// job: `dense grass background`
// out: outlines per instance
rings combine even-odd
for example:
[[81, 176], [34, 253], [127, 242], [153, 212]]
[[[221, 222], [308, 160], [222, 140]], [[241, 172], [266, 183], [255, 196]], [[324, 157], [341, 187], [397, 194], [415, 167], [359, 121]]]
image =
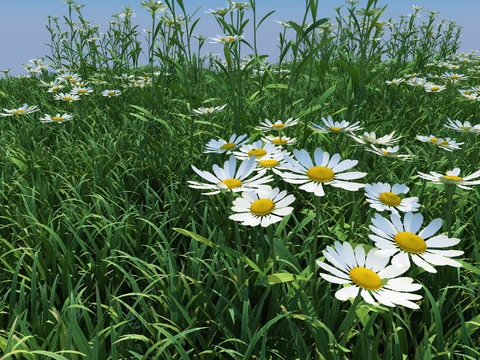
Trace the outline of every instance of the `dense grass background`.
[[[116, 79], [126, 68], [107, 69], [103, 78], [109, 85], [88, 84], [96, 91], [71, 104], [58, 101], [38, 83], [53, 81], [57, 75], [51, 72], [28, 78], [4, 78], [0, 80], [0, 108], [15, 109], [26, 103], [38, 106], [39, 112], [23, 116], [0, 117], [1, 142], [0, 223], [0, 359], [194, 359], [335, 359], [344, 356], [348, 359], [475, 359], [480, 356], [479, 253], [480, 204], [479, 189], [455, 191], [453, 236], [462, 239], [456, 248], [464, 250], [463, 268], [439, 267], [435, 276], [413, 266], [407, 274], [423, 285], [420, 309], [374, 307], [362, 302], [356, 308], [333, 297], [338, 287], [320, 279], [309, 264], [314, 234], [315, 198], [278, 178], [272, 184], [295, 194], [294, 212], [273, 228], [277, 267], [275, 276], [269, 276], [272, 265], [266, 231], [239, 225], [243, 256], [234, 243], [234, 223], [228, 219], [231, 204], [228, 195], [202, 196], [200, 191], [188, 187], [187, 180], [199, 180], [190, 165], [209, 171], [214, 163], [223, 164], [226, 155], [203, 154], [204, 146], [213, 136], [227, 139], [235, 130], [260, 140], [256, 127], [265, 119], [300, 118], [301, 122], [286, 134], [299, 140], [296, 147], [312, 152], [316, 147], [360, 161], [357, 170], [369, 173], [361, 182], [406, 183], [410, 188], [409, 196], [418, 196], [423, 184], [416, 171], [426, 172], [432, 161], [433, 146], [414, 140], [417, 134], [460, 139], [460, 135], [444, 127], [447, 118], [479, 124], [478, 102], [463, 98], [457, 90], [479, 86], [479, 73], [465, 70], [480, 65], [474, 54], [448, 57], [437, 52], [437, 61], [463, 65], [457, 72], [470, 76], [462, 85], [449, 83], [445, 91], [427, 94], [423, 87], [389, 86], [384, 83], [411, 73], [441, 75], [450, 70], [427, 56], [381, 63], [360, 50], [357, 60], [341, 55], [340, 44], [331, 41], [316, 49], [322, 38], [303, 44], [300, 33], [296, 46], [290, 45], [295, 61], [271, 65], [271, 69], [288, 68], [290, 73], [266, 72], [259, 76], [252, 70], [261, 68], [261, 58], [254, 57], [248, 68], [241, 70], [238, 50], [230, 44], [232, 60], [222, 70], [192, 57], [193, 64], [179, 50], [175, 62], [158, 50], [162, 67], [128, 70], [147, 77], [159, 70], [152, 83], [142, 88], [121, 88], [128, 81]], [[336, 240], [372, 247], [368, 226], [375, 213], [367, 204], [363, 191], [353, 192], [328, 187], [321, 201], [322, 212], [316, 257], [322, 258], [321, 251]], [[358, 121], [365, 129], [383, 136], [394, 131], [401, 136], [400, 153], [413, 155], [410, 162], [398, 161], [368, 153], [349, 138], [315, 134], [306, 125], [329, 115], [338, 120]], [[442, 173], [459, 166], [464, 176], [478, 170], [479, 134], [467, 137], [461, 164], [459, 151], [440, 151], [431, 169]], [[421, 202], [425, 224], [438, 217], [446, 220], [447, 206], [443, 188], [427, 184]], [[227, 108], [210, 119], [190, 116], [193, 108], [226, 104]], [[43, 124], [39, 117], [73, 112], [74, 120], [61, 124]], [[108, 99], [99, 95], [103, 89], [122, 89], [121, 96]], [[84, 79], [93, 79], [94, 72], [85, 65], [77, 69]], [[460, 58], [473, 59], [465, 67]]]

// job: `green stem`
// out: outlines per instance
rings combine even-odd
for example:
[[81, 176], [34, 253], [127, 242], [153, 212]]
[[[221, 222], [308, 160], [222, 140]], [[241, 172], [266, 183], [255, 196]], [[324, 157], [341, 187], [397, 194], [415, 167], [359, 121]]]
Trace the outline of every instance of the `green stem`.
[[[359, 289], [359, 291], [346, 317], [343, 321], [341, 325], [341, 329], [343, 329], [343, 333], [341, 342], [341, 346], [345, 349], [347, 343], [350, 326], [349, 326], [351, 322], [361, 298], [361, 290], [363, 289]], [[342, 350], [340, 350], [339, 353], [340, 355], [339, 359], [343, 359], [343, 355], [344, 355]]]
[[272, 270], [272, 274], [274, 274], [276, 270], [276, 256], [273, 243], [273, 230], [271, 225], [270, 224], [267, 228], [267, 232], [269, 241], [271, 256], [273, 263]]
[[445, 184], [445, 191], [447, 198], [447, 211], [446, 218], [448, 233], [448, 237], [450, 238], [452, 234], [452, 230], [453, 210], [453, 196], [456, 189], [456, 185], [449, 185]]
[[[433, 153], [431, 162], [430, 162], [428, 170], [427, 169], [427, 174], [429, 174], [430, 173], [433, 166], [434, 161], [435, 162], [439, 147], [437, 146], [435, 146], [435, 148], [434, 153]], [[425, 189], [427, 179], [423, 179], [423, 183], [421, 191], [419, 197], [419, 202], [421, 202], [422, 196]]]

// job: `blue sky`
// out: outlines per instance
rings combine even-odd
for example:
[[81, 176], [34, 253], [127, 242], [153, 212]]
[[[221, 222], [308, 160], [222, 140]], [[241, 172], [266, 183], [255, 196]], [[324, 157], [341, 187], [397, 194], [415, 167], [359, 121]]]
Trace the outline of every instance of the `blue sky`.
[[[44, 44], [50, 43], [50, 35], [46, 27], [48, 20], [44, 15], [50, 15], [62, 18], [68, 15], [68, 5], [60, 0], [0, 0], [0, 50], [0, 70], [14, 68], [10, 75], [27, 73], [19, 62], [27, 63], [29, 59], [50, 54], [50, 48]], [[458, 25], [463, 26], [460, 51], [480, 50], [479, 45], [477, 23], [480, 12], [480, 0], [464, 0], [453, 2], [449, 0], [425, 0], [414, 3], [410, 0], [378, 1], [377, 7], [388, 5], [380, 20], [384, 21], [393, 17], [395, 21], [399, 21], [398, 15], [406, 15], [414, 12], [411, 5], [424, 6], [424, 10], [441, 11], [434, 23], [439, 23], [441, 19], [456, 21]], [[305, 0], [257, 0], [257, 18], [260, 19], [270, 11], [275, 10], [274, 14], [262, 24], [257, 35], [258, 48], [259, 54], [268, 54], [273, 61], [280, 52], [277, 47], [279, 34], [283, 27], [274, 23], [274, 19], [301, 22], [305, 11]], [[79, 0], [78, 3], [86, 6], [80, 10], [86, 20], [92, 21], [91, 25], [104, 24], [100, 31], [105, 32], [108, 27], [107, 21], [115, 19], [110, 16], [124, 10], [121, 5], [130, 6], [134, 9], [137, 16], [131, 20], [143, 34], [143, 29], [151, 29], [151, 15], [146, 9], [139, 6], [141, 0]], [[194, 32], [195, 34], [211, 37], [222, 32], [213, 17], [203, 13], [208, 10], [226, 7], [226, 0], [184, 0], [188, 13], [193, 14], [196, 9], [200, 7], [194, 18], [200, 20]], [[344, 1], [319, 0], [318, 18], [331, 17], [331, 22], [336, 23], [336, 13], [332, 9], [340, 5], [344, 5], [341, 11], [342, 16], [348, 14]], [[207, 40], [201, 54], [209, 52], [222, 53], [222, 45], [212, 44]], [[246, 40], [250, 42], [253, 38], [253, 25], [251, 21], [245, 29]], [[422, 11], [416, 22], [427, 21], [426, 12]], [[362, 0], [357, 9], [366, 6], [367, 0]], [[287, 37], [294, 38], [293, 30], [288, 30]], [[62, 30], [68, 30], [61, 19]], [[147, 63], [142, 54], [140, 63]], [[196, 50], [196, 39], [193, 43]], [[251, 10], [246, 13], [251, 15]]]

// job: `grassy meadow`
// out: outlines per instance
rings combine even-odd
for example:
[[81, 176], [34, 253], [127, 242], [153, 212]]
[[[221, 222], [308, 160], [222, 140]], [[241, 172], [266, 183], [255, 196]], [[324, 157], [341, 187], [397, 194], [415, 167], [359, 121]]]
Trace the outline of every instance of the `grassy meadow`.
[[[354, 0], [336, 8], [331, 18], [319, 18], [317, 0], [306, 0], [304, 23], [275, 20], [275, 12], [258, 14], [255, 0], [244, 3], [229, 2], [224, 9], [206, 11], [218, 24], [218, 37], [196, 34], [197, 15], [190, 16], [181, 0], [143, 1], [137, 11], [150, 11], [153, 23], [143, 34], [134, 24], [135, 10], [128, 6], [101, 29], [83, 18], [80, 4], [66, 0], [64, 18], [48, 17], [50, 55], [23, 63], [27, 74], [16, 77], [0, 74], [0, 359], [104, 360], [159, 359], [363, 359], [367, 360], [480, 359], [480, 143], [480, 54], [459, 52], [461, 27], [417, 5], [397, 23], [383, 18], [376, 0], [360, 9]], [[279, 26], [278, 58], [270, 63], [255, 42], [264, 26]], [[201, 54], [205, 42], [217, 42], [218, 54]], [[145, 67], [138, 62], [142, 51], [150, 62]], [[146, 36], [149, 48], [141, 49], [139, 37]], [[246, 41], [243, 34], [254, 34], [253, 44]]]

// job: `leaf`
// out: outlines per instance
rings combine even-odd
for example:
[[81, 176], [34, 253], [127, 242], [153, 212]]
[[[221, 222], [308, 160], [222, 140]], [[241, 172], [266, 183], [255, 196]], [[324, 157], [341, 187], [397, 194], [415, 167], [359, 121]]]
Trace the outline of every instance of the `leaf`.
[[306, 280], [306, 278], [301, 276], [296, 275], [289, 273], [275, 273], [277, 274], [272, 274], [262, 278], [258, 279], [254, 286], [256, 286], [260, 285], [267, 286], [282, 283], [294, 281], [299, 280]]
[[197, 234], [187, 230], [178, 228], [174, 228], [172, 229], [184, 235], [191, 237], [191, 238], [209, 246], [216, 249], [217, 247], [217, 245], [205, 238], [200, 235]]
[[265, 86], [265, 88], [269, 88], [270, 90], [270, 88], [283, 89], [288, 89], [288, 85], [284, 84], [279, 84], [273, 83], [275, 84], [269, 84]]

